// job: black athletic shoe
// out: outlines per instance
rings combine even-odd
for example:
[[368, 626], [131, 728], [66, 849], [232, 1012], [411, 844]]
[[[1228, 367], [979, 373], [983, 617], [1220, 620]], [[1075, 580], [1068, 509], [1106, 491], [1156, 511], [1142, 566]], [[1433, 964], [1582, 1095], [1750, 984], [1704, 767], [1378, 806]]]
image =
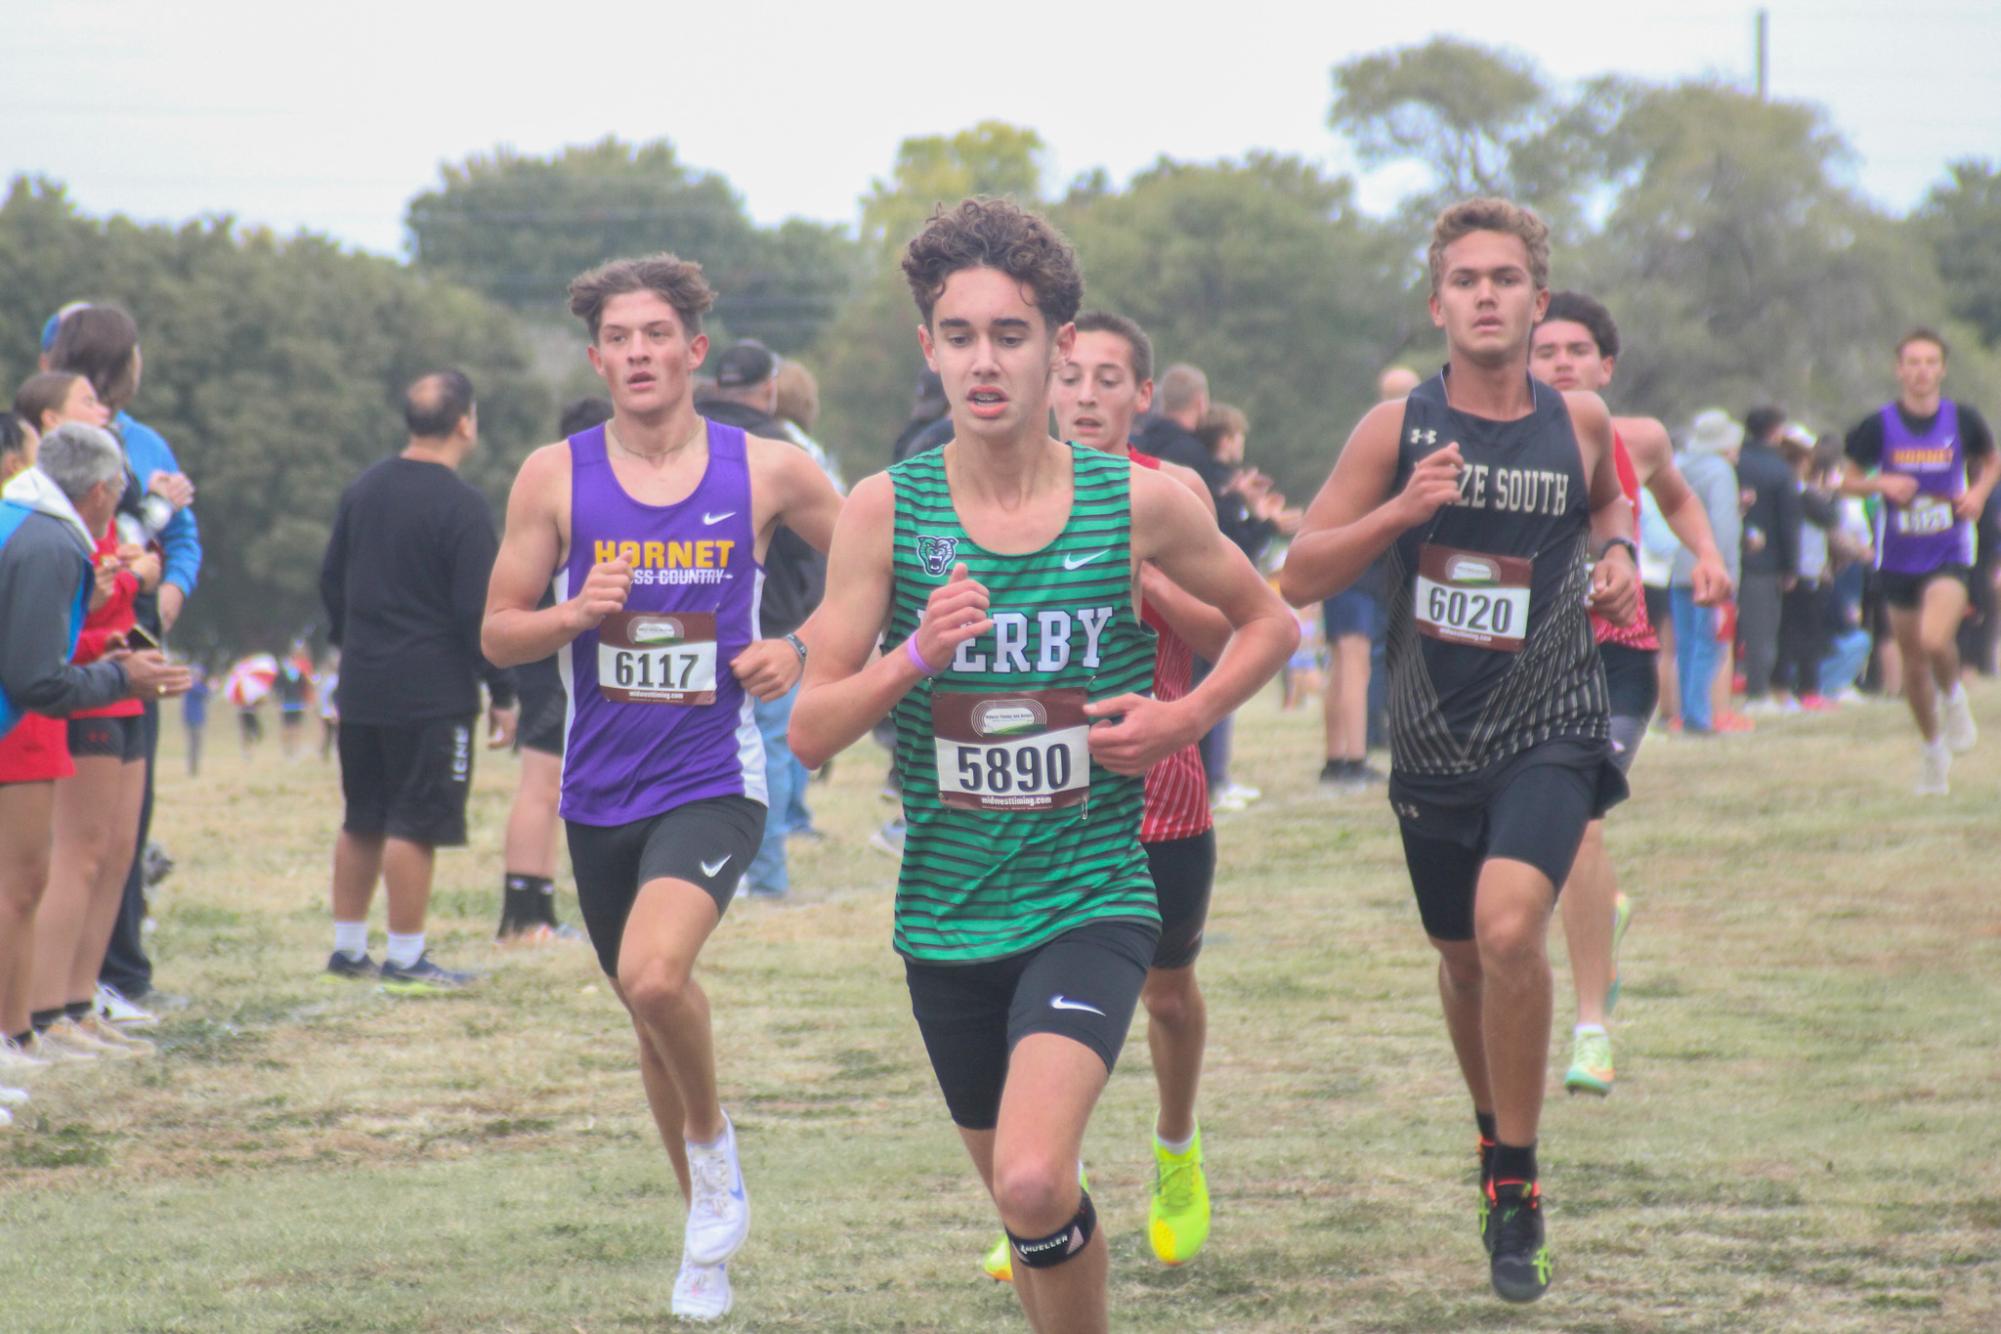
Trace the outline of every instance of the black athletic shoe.
[[474, 974], [449, 970], [437, 965], [425, 953], [413, 964], [404, 967], [385, 960], [379, 971], [383, 990], [391, 994], [405, 996], [425, 996], [445, 994], [463, 989], [475, 980]]
[[1348, 780], [1350, 760], [1327, 759], [1320, 772], [1318, 781], [1323, 785], [1335, 786], [1344, 784]]
[[379, 974], [379, 968], [365, 952], [358, 960], [340, 951], [334, 951], [329, 957], [325, 971], [330, 976], [349, 979], [375, 979]]
[[1479, 1195], [1478, 1228], [1483, 1247], [1491, 1258], [1494, 1248], [1494, 1235], [1490, 1227], [1491, 1211], [1489, 1197], [1495, 1141], [1484, 1138], [1478, 1139], [1476, 1151], [1479, 1167]]
[[1553, 1267], [1545, 1239], [1538, 1183], [1509, 1182], [1489, 1186], [1491, 1251], [1490, 1272], [1493, 1289], [1502, 1299], [1522, 1304], [1540, 1299], [1549, 1286]]

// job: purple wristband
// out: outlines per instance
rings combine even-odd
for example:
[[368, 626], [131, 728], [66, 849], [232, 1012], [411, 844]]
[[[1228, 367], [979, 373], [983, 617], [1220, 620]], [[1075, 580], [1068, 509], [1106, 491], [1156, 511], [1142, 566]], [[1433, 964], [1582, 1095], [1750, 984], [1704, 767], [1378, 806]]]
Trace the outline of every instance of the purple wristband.
[[923, 659], [916, 646], [915, 639], [915, 633], [906, 639], [905, 646], [907, 656], [912, 664], [927, 678], [937, 676], [943, 668], [933, 668]]

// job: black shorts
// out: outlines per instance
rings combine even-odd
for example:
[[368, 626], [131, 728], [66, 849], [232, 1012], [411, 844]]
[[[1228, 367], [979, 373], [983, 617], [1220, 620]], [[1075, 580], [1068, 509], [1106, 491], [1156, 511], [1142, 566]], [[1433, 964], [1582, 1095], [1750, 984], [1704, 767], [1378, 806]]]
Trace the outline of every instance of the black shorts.
[[1881, 570], [1876, 570], [1877, 587], [1889, 607], [1907, 611], [1917, 609], [1922, 599], [1925, 587], [1933, 580], [1947, 578], [1956, 580], [1967, 590], [1970, 598], [1972, 593], [1972, 571], [1967, 565], [1947, 564], [1925, 572], [1909, 573]]
[[466, 809], [473, 767], [473, 717], [434, 719], [408, 724], [370, 724], [346, 722], [338, 729], [338, 752], [346, 810], [343, 829], [362, 837], [393, 837], [431, 847], [454, 847], [466, 844]]
[[520, 714], [517, 734], [521, 748], [559, 757], [563, 755], [568, 707], [567, 694], [559, 687], [552, 691], [537, 685], [531, 686], [524, 683], [519, 692]]
[[1670, 588], [1663, 586], [1643, 585], [1643, 597], [1649, 624], [1659, 629], [1672, 627], [1672, 605]]
[[66, 720], [68, 749], [72, 759], [109, 758], [132, 764], [145, 759], [145, 732], [143, 715], [127, 717], [73, 717]]
[[1436, 940], [1463, 941], [1474, 937], [1474, 897], [1481, 868], [1489, 858], [1525, 862], [1544, 874], [1559, 893], [1573, 863], [1587, 825], [1627, 795], [1624, 776], [1603, 744], [1559, 740], [1536, 747], [1468, 780], [1456, 793], [1430, 786], [1417, 793], [1393, 775], [1389, 791], [1399, 817], [1407, 864], [1425, 931]]
[[1155, 888], [1163, 926], [1151, 963], [1153, 968], [1176, 969], [1193, 965], [1200, 951], [1213, 885], [1217, 854], [1213, 828], [1193, 837], [1143, 844]]
[[1637, 649], [1614, 644], [1600, 644], [1599, 649], [1606, 676], [1610, 700], [1612, 759], [1622, 772], [1629, 772], [1659, 700], [1658, 651]]
[[1077, 1041], [1098, 1054], [1110, 1074], [1126, 1036], [1158, 938], [1152, 922], [1118, 919], [1084, 924], [1032, 950], [1003, 959], [967, 964], [934, 964], [905, 959], [913, 1012], [953, 1122], [966, 1130], [989, 1130], [995, 1126], [1012, 1048], [1029, 1034], [1052, 1033]]
[[641, 887], [656, 880], [673, 879], [692, 883], [714, 898], [719, 919], [732, 900], [737, 882], [748, 869], [763, 839], [766, 805], [746, 797], [733, 795], [696, 800], [647, 818], [616, 826], [597, 826], [565, 821], [581, 915], [605, 974], [616, 978], [622, 936]]

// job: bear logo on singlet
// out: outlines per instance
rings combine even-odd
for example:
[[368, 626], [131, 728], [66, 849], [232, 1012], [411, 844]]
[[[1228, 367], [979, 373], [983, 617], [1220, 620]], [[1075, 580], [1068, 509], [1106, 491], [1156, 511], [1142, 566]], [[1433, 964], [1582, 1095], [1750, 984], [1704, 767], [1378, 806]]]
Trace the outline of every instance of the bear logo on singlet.
[[917, 541], [918, 554], [928, 574], [935, 576], [943, 576], [949, 571], [958, 543], [958, 537], [918, 536]]

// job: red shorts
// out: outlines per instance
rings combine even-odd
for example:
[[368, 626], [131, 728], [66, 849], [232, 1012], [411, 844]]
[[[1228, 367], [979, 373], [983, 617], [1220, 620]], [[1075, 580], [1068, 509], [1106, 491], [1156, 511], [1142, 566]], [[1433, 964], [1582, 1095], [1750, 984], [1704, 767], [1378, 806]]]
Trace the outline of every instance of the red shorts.
[[75, 771], [68, 748], [66, 721], [27, 712], [13, 730], [0, 740], [0, 784], [59, 780], [73, 776]]

